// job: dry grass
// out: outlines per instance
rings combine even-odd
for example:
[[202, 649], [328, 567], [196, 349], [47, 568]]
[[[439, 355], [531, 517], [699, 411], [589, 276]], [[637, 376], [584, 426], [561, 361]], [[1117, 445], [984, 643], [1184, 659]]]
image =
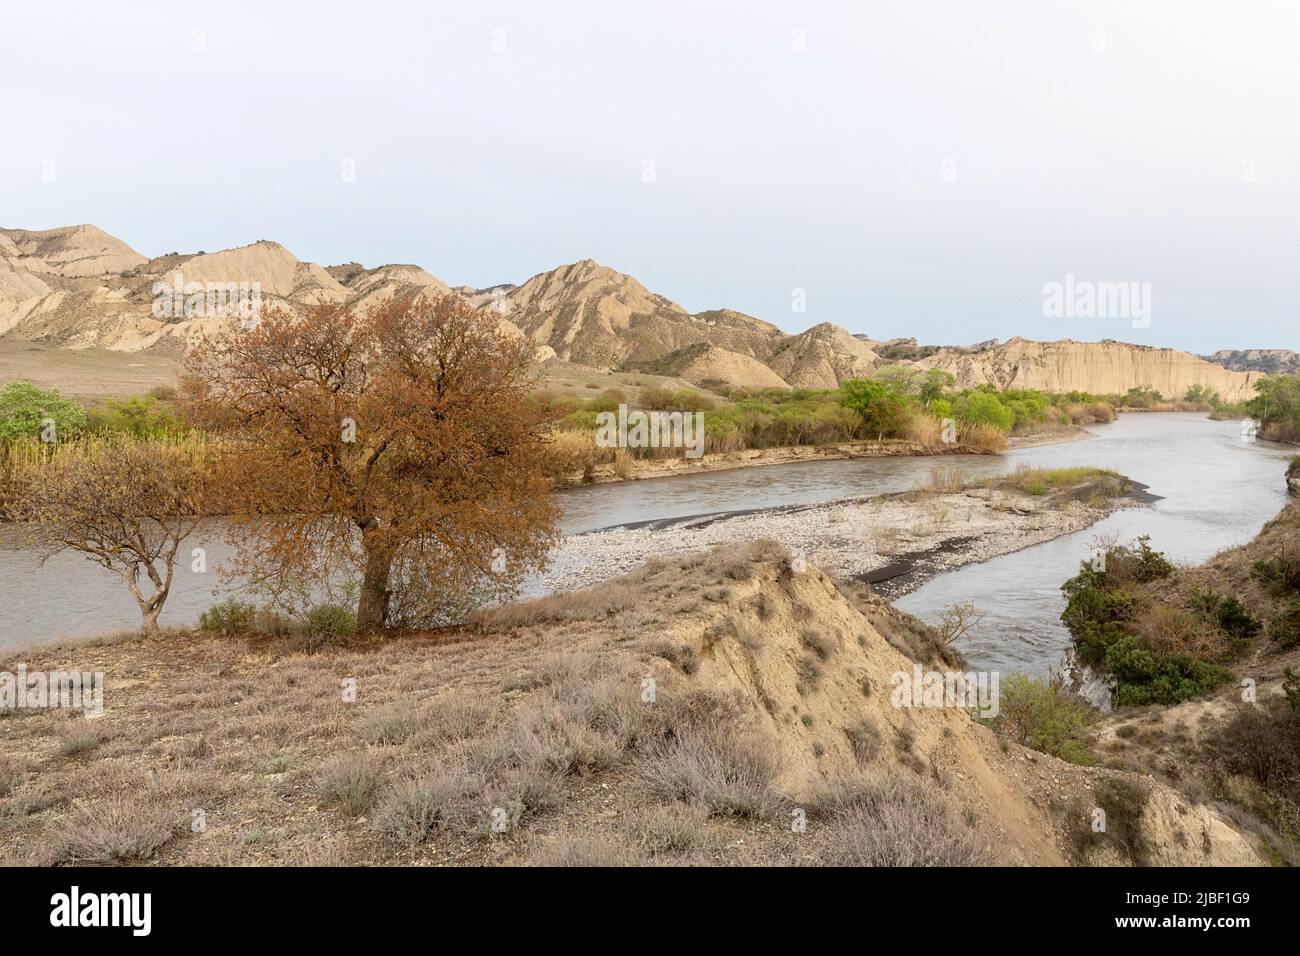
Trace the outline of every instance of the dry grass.
[[752, 737], [737, 735], [733, 729], [720, 725], [704, 725], [687, 729], [656, 745], [641, 768], [640, 776], [650, 794], [666, 800], [678, 800], [699, 805], [715, 815], [755, 819], [770, 816], [780, 802], [771, 787], [778, 769], [770, 745]]
[[879, 731], [870, 721], [864, 719], [856, 722], [845, 729], [855, 759], [860, 766], [867, 766], [875, 759], [881, 749], [881, 739]]
[[472, 774], [442, 766], [432, 773], [416, 777], [405, 777], [390, 786], [376, 805], [375, 828], [401, 844], [417, 844], [426, 842], [438, 829], [468, 825], [469, 815], [466, 804], [482, 782]]
[[540, 867], [624, 867], [637, 865], [640, 859], [634, 847], [614, 834], [606, 833], [579, 834], [563, 834], [541, 844], [530, 854], [529, 864]]
[[109, 798], [77, 806], [59, 825], [53, 834], [48, 862], [54, 864], [118, 864], [150, 860], [181, 828], [179, 815], [173, 810], [126, 796]]
[[834, 784], [810, 801], [810, 811], [826, 819], [833, 832], [830, 855], [832, 865], [861, 867], [882, 866], [982, 866], [992, 862], [991, 854], [977, 843], [968, 829], [961, 824], [951, 803], [925, 785], [902, 777], [879, 774]]
[[963, 423], [957, 436], [959, 443], [968, 450], [976, 453], [991, 454], [997, 453], [1006, 449], [1008, 441], [1006, 434], [994, 426], [985, 424], [975, 424]]
[[[790, 595], [819, 589], [844, 614], [853, 613], [819, 572], [791, 577], [780, 547], [760, 543], [650, 564], [636, 575], [589, 593], [484, 614], [478, 630], [450, 631], [332, 647], [313, 655], [257, 636], [207, 636], [91, 643], [23, 654], [30, 668], [71, 666], [110, 674], [105, 714], [91, 725], [75, 714], [0, 715], [0, 863], [139, 862], [167, 865], [582, 865], [652, 863], [754, 865], [848, 859], [830, 819], [805, 834], [793, 833], [785, 816], [803, 770], [784, 733], [815, 750], [902, 773], [892, 751], [866, 728], [840, 729], [825, 710], [785, 708], [775, 723], [762, 695], [716, 680], [723, 657], [756, 653], [734, 631], [737, 621], [756, 634], [762, 654], [797, 654], [824, 671], [823, 696], [843, 686], [843, 670], [865, 645], [847, 617], [834, 626], [819, 624]], [[684, 618], [697, 628], [688, 674], [681, 627], [657, 633], [640, 626], [645, 604], [706, 590], [718, 593]], [[865, 595], [856, 600], [903, 647], [910, 641], [887, 606]], [[67, 756], [64, 742], [91, 732], [100, 743]], [[847, 684], [854, 701], [874, 704], [853, 678]], [[206, 832], [190, 831], [191, 813], [205, 811]], [[356, 698], [344, 701], [339, 686], [355, 681]], [[931, 756], [923, 734], [913, 743], [917, 755]], [[767, 609], [761, 628], [754, 600], [761, 594]], [[646, 677], [654, 676], [656, 694], [644, 697]], [[790, 644], [776, 651], [777, 627]], [[702, 635], [716, 624], [714, 648]], [[919, 633], [911, 640], [936, 653]]]
[[544, 445], [544, 469], [547, 474], [556, 478], [581, 473], [587, 481], [591, 480], [595, 467], [613, 462], [615, 449], [596, 446], [594, 433], [589, 432], [557, 429], [550, 433]]
[[321, 769], [317, 782], [318, 791], [322, 801], [337, 807], [343, 812], [351, 816], [361, 816], [374, 806], [382, 778], [382, 762], [372, 753], [361, 751], [341, 754], [327, 761]]
[[931, 469], [927, 480], [920, 486], [919, 490], [941, 494], [958, 493], [965, 489], [968, 483], [965, 475], [960, 469], [942, 466], [936, 466]]

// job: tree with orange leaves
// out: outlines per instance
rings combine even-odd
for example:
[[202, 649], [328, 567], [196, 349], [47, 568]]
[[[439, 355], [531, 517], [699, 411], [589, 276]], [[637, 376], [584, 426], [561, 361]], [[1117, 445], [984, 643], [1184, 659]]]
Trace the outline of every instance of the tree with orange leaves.
[[453, 294], [430, 297], [396, 297], [360, 315], [349, 308], [321, 306], [303, 318], [273, 310], [250, 328], [230, 328], [197, 342], [186, 355], [186, 386], [195, 423], [224, 438], [218, 487], [235, 530], [241, 572], [274, 589], [298, 582], [360, 578], [357, 628], [372, 631], [386, 624], [396, 571], [406, 580], [435, 579], [451, 590], [483, 585], [507, 593], [531, 570], [542, 567], [555, 538], [555, 510], [541, 466], [545, 416], [527, 398], [531, 350], [527, 342], [508, 338], [488, 315]]

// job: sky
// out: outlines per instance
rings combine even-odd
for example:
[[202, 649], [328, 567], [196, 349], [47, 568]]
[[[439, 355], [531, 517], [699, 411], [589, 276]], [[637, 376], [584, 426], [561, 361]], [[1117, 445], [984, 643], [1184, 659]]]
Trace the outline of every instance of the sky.
[[[452, 285], [509, 283], [581, 258], [594, 258], [694, 311], [727, 306], [795, 331], [828, 321], [877, 339], [905, 336], [945, 345], [1008, 337], [1114, 339], [1195, 350], [1300, 345], [1300, 3], [1246, 0], [797, 2], [478, 2], [146, 3], [1, 1], [0, 227], [37, 229], [90, 221], [147, 255], [226, 248], [272, 238], [309, 262], [416, 263]], [[1146, 307], [1049, 309], [1049, 288], [1080, 290], [1123, 282]]]

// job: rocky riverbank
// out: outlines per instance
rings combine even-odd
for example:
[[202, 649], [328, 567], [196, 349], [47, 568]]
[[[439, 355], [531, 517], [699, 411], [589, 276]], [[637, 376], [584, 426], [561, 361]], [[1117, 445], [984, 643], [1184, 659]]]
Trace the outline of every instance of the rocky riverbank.
[[548, 591], [567, 591], [626, 573], [652, 558], [675, 556], [720, 545], [767, 539], [779, 542], [835, 576], [865, 581], [890, 599], [914, 589], [935, 574], [966, 564], [979, 562], [1084, 529], [1119, 508], [1139, 506], [1152, 499], [1139, 484], [1118, 478], [1122, 485], [1102, 493], [1087, 483], [1037, 494], [1022, 490], [1009, 483], [947, 491], [922, 490], [881, 496], [844, 499], [825, 503], [690, 517], [569, 536], [552, 554], [552, 564], [542, 583]]

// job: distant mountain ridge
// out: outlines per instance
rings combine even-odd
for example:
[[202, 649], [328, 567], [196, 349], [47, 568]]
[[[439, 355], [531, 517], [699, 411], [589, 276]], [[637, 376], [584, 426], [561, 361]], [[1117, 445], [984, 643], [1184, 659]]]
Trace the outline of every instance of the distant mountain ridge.
[[973, 346], [919, 346], [914, 339], [872, 340], [827, 322], [793, 335], [770, 323], [728, 308], [693, 313], [629, 276], [587, 258], [537, 274], [521, 284], [454, 288], [415, 264], [390, 264], [368, 269], [356, 261], [327, 267], [301, 261], [278, 243], [262, 240], [234, 249], [148, 258], [92, 224], [46, 230], [0, 229], [0, 334], [72, 348], [101, 348], [121, 351], [180, 350], [192, 337], [231, 318], [199, 311], [155, 309], [156, 290], [257, 285], [263, 305], [300, 312], [321, 302], [367, 309], [398, 293], [454, 293], [491, 312], [504, 332], [532, 340], [539, 361], [560, 360], [603, 370], [647, 370], [701, 384], [727, 384], [749, 388], [827, 388], [890, 363], [948, 370], [963, 388], [981, 384], [1111, 394], [1146, 385], [1175, 398], [1194, 385], [1216, 391], [1229, 402], [1249, 398], [1261, 371], [1225, 363], [1277, 361], [1284, 368], [1283, 349], [1216, 354], [1212, 362], [1186, 352], [1113, 342], [994, 340]]
[[1300, 353], [1286, 349], [1250, 349], [1246, 350], [1221, 350], [1203, 358], [1230, 370], [1243, 371], [1257, 371], [1269, 374], [1300, 374]]

